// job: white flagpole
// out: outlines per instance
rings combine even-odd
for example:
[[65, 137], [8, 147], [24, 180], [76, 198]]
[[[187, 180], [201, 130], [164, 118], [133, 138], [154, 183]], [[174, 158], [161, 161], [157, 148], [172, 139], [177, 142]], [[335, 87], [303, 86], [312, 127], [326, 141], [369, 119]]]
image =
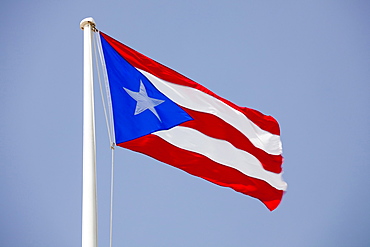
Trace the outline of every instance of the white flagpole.
[[80, 27], [84, 32], [84, 61], [83, 108], [83, 176], [82, 209], [82, 247], [97, 247], [97, 207], [96, 184], [96, 162], [95, 155], [96, 157], [95, 136], [94, 101], [93, 92], [93, 71], [92, 67], [93, 63], [92, 54], [92, 35], [95, 28], [95, 23], [92, 17], [83, 19], [80, 23]]

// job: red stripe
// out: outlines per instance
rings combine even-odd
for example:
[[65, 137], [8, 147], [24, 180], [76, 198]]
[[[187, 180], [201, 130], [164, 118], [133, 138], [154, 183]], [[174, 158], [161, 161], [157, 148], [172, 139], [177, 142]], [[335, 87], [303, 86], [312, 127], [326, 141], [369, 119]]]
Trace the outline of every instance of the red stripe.
[[273, 155], [269, 154], [253, 145], [248, 138], [243, 135], [240, 131], [236, 129], [231, 125], [225, 122], [216, 116], [210, 114], [199, 112], [185, 108], [183, 108], [194, 120], [183, 123], [181, 126], [189, 127], [197, 130], [208, 136], [218, 139], [224, 140], [230, 143], [237, 148], [245, 151], [251, 154], [257, 158], [261, 163], [264, 169], [276, 173], [280, 173], [282, 170], [282, 165], [283, 159], [281, 155]]
[[220, 100], [231, 107], [243, 113], [249, 119], [262, 129], [276, 135], [280, 135], [280, 130], [279, 126], [277, 122], [273, 117], [265, 115], [255, 110], [249, 108], [237, 106], [237, 105], [215, 94], [206, 88], [190, 79], [171, 69], [157, 62], [134, 50], [101, 32], [100, 32], [106, 41], [127, 61], [132, 65], [137, 68], [148, 72], [166, 81], [173, 83], [190, 87], [195, 88], [212, 96]]
[[202, 155], [181, 149], [173, 145], [168, 143], [159, 137], [154, 135], [148, 135], [128, 142], [117, 144], [119, 146], [148, 155], [156, 159], [185, 171], [195, 176], [200, 177], [221, 186], [229, 187], [239, 192], [256, 198], [263, 202], [269, 210], [274, 210], [279, 204], [284, 192], [271, 186], [266, 182], [258, 179], [249, 177], [235, 169], [217, 163]]

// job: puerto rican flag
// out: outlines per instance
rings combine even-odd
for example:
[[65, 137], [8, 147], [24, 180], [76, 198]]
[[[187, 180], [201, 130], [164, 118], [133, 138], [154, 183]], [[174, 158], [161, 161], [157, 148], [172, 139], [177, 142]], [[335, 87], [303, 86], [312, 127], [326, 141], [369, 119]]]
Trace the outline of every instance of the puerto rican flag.
[[242, 193], [258, 199], [264, 203], [268, 209], [273, 210], [278, 206], [287, 187], [282, 177], [282, 149], [279, 125], [275, 119], [252, 109], [238, 106], [227, 100], [215, 94], [206, 88], [173, 70], [141, 54], [105, 34], [100, 31], [100, 38], [108, 76], [112, 105], [116, 145], [145, 154], [163, 162], [218, 185], [231, 188]]

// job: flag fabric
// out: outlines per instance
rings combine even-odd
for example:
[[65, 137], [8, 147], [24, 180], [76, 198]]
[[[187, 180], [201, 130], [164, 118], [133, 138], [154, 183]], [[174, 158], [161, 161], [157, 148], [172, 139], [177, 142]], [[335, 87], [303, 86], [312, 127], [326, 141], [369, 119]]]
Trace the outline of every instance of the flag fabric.
[[145, 154], [195, 176], [200, 177], [215, 184], [226, 187], [258, 199], [266, 205], [268, 209], [273, 210], [278, 206], [287, 187], [282, 177], [282, 147], [280, 139], [280, 129], [276, 120], [253, 109], [238, 106], [231, 102], [215, 94], [203, 86], [134, 50], [101, 32], [100, 37], [109, 83], [112, 105], [116, 145]]

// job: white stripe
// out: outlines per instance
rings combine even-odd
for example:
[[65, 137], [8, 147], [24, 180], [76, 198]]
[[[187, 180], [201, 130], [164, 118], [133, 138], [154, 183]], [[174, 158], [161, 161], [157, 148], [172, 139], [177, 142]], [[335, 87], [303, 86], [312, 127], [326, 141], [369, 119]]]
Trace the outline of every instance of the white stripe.
[[155, 87], [174, 102], [186, 108], [215, 115], [229, 124], [233, 126], [246, 136], [256, 147], [261, 149], [270, 154], [277, 155], [282, 154], [282, 147], [279, 135], [275, 135], [262, 129], [250, 120], [242, 113], [210, 95], [191, 87], [184, 86], [168, 82], [157, 77], [143, 70], [138, 70], [151, 81]]
[[154, 134], [175, 146], [183, 149], [201, 154], [220, 164], [233, 168], [248, 176], [262, 180], [268, 183], [275, 188], [279, 190], [286, 190], [287, 185], [282, 178], [282, 173], [278, 174], [264, 170], [260, 162], [252, 155], [242, 150], [236, 148], [226, 141], [209, 137], [198, 131], [187, 127], [177, 126], [169, 130], [159, 131], [152, 134]]

